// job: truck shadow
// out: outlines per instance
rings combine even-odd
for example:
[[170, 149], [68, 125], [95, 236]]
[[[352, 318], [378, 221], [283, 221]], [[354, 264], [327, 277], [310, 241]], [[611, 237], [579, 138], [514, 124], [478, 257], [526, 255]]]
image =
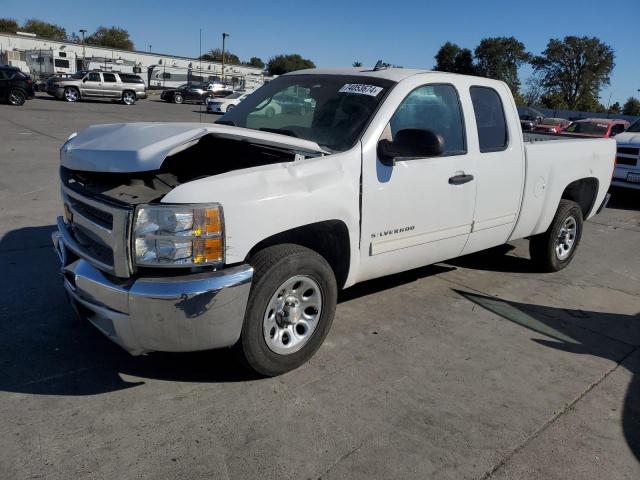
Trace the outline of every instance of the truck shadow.
[[[611, 360], [629, 371], [632, 377], [625, 395], [622, 413], [622, 429], [627, 444], [635, 457], [640, 461], [640, 312], [635, 315], [628, 315], [565, 309], [508, 301], [471, 292], [453, 289], [457, 293], [477, 305], [507, 320], [546, 337], [547, 339], [536, 338], [531, 340], [541, 345], [577, 355], [592, 355]], [[599, 412], [604, 423], [611, 412]]]
[[637, 190], [625, 188], [611, 187], [609, 191], [612, 194], [609, 202], [607, 208], [611, 209], [626, 210], [640, 211], [640, 190]]
[[[139, 357], [132, 357], [107, 339], [89, 324], [78, 319], [67, 302], [59, 273], [59, 261], [51, 246], [51, 234], [56, 227], [48, 226], [20, 228], [7, 233], [0, 240], [0, 289], [3, 293], [0, 309], [0, 363], [2, 370], [0, 377], [0, 391], [45, 395], [93, 395], [130, 388], [143, 384], [145, 378], [182, 382], [238, 382], [258, 378], [242, 367], [232, 350], [224, 350], [181, 354], [155, 353]], [[123, 375], [136, 378], [126, 380]]]
[[500, 272], [535, 273], [542, 273], [529, 258], [519, 257], [507, 254], [516, 248], [508, 244], [504, 244], [493, 248], [446, 261], [445, 263], [452, 266], [470, 269]]

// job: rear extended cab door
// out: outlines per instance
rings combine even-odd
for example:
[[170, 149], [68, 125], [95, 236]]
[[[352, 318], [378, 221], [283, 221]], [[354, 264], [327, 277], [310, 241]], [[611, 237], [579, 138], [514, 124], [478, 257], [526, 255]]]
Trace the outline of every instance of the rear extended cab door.
[[471, 232], [462, 254], [467, 254], [502, 244], [506, 242], [514, 229], [520, 209], [523, 194], [526, 168], [522, 134], [517, 110], [511, 93], [506, 83], [477, 78], [472, 78], [471, 84], [465, 93], [469, 98], [473, 108], [473, 114], [469, 121], [473, 132], [470, 136], [469, 151], [476, 161], [476, 201]]

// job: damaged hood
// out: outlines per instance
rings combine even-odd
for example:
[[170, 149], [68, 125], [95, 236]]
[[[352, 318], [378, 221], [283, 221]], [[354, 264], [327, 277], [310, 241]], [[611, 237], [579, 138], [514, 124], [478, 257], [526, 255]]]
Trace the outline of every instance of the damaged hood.
[[330, 153], [314, 142], [274, 133], [231, 126], [206, 123], [176, 123], [143, 122], [95, 125], [91, 126], [69, 139], [60, 150], [61, 166], [74, 170], [117, 173], [153, 171], [159, 169], [166, 157], [181, 151], [196, 143], [203, 136], [208, 135], [291, 150], [304, 154], [326, 154]]

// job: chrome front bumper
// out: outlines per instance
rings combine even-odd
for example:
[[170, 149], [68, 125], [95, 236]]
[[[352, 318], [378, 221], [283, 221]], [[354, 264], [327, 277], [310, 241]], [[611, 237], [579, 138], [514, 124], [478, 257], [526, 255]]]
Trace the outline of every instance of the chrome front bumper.
[[203, 350], [232, 346], [239, 340], [254, 269], [247, 264], [214, 272], [167, 276], [132, 278], [119, 280], [100, 271], [85, 260], [77, 258], [66, 249], [63, 232], [53, 232], [52, 239], [61, 262], [65, 289], [75, 310], [88, 320], [109, 338], [133, 355], [139, 355], [151, 351], [181, 352]]

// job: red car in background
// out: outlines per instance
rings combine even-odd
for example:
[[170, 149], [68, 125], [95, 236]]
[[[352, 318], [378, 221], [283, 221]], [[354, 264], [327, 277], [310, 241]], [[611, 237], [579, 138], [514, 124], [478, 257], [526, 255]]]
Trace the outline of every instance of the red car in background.
[[560, 132], [561, 135], [585, 137], [604, 138], [609, 138], [623, 132], [630, 126], [629, 122], [622, 120], [594, 118], [574, 121], [569, 127]]
[[570, 125], [571, 121], [561, 118], [551, 118], [545, 118], [539, 123], [534, 126], [534, 131], [540, 133], [546, 133], [555, 134], [559, 133]]

